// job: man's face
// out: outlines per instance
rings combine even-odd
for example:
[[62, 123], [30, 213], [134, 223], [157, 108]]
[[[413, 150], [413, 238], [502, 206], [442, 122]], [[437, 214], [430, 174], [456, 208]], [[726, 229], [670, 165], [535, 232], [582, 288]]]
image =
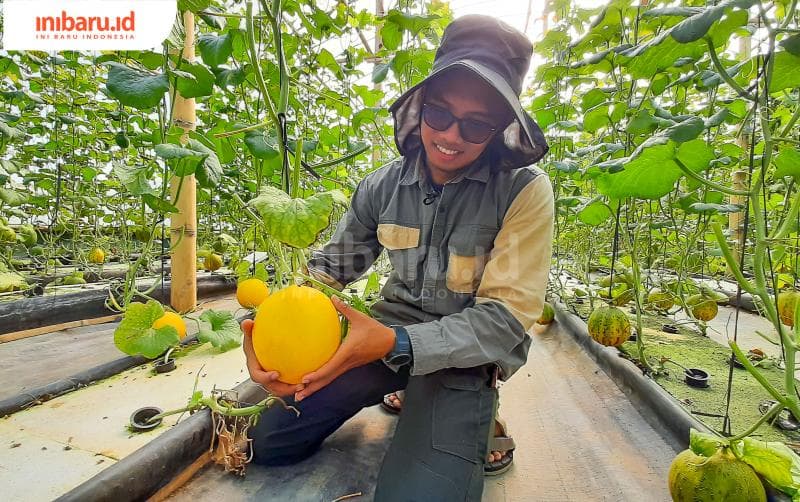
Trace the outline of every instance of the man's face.
[[[500, 123], [507, 107], [494, 89], [478, 77], [468, 73], [462, 73], [456, 78], [451, 77], [439, 82], [433, 82], [426, 90], [425, 103], [432, 106], [434, 113], [446, 116], [448, 112], [457, 119], [465, 119], [479, 123], [472, 122], [473, 129], [480, 129], [480, 123], [497, 128], [504, 126]], [[475, 161], [484, 151], [495, 134], [490, 134], [485, 140], [478, 144], [464, 140], [457, 120], [444, 130], [437, 130], [421, 119], [421, 138], [426, 155], [427, 165], [435, 182], [442, 183], [454, 178], [458, 171]]]

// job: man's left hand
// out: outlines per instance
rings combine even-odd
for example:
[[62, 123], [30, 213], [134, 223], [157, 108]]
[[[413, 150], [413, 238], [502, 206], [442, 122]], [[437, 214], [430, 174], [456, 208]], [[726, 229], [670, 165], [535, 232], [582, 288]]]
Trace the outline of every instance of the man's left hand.
[[350, 325], [349, 332], [333, 357], [325, 364], [315, 371], [304, 376], [301, 381], [306, 387], [295, 394], [295, 399], [299, 401], [311, 395], [328, 384], [340, 375], [353, 368], [367, 364], [384, 357], [394, 348], [396, 336], [394, 330], [351, 307], [335, 296], [331, 300], [335, 308], [349, 320]]

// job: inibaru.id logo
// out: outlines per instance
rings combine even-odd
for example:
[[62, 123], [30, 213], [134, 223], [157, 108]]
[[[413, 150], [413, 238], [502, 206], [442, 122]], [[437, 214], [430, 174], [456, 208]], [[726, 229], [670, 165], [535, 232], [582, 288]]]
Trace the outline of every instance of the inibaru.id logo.
[[139, 50], [158, 47], [169, 34], [177, 9], [175, 0], [3, 0], [3, 50]]

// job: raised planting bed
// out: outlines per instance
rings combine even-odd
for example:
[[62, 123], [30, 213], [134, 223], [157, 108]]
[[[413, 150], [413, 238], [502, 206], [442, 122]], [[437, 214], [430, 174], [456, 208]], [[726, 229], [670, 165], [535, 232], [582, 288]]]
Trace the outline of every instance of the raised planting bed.
[[[594, 352], [616, 353], [627, 368], [623, 381], [617, 379], [618, 384], [628, 385], [632, 379], [642, 379], [664, 390], [692, 423], [717, 432], [722, 432], [727, 399], [727, 383], [730, 366], [731, 349], [724, 342], [724, 337], [707, 337], [683, 324], [676, 323], [673, 317], [659, 315], [649, 312], [643, 314], [645, 352], [652, 365], [657, 365], [661, 358], [667, 358], [670, 362], [664, 362], [662, 373], [652, 378], [645, 377], [639, 363], [636, 342], [631, 340], [623, 344], [619, 350], [603, 347], [589, 338], [582, 326], [590, 311], [589, 303], [577, 304], [570, 302], [568, 306], [560, 305], [560, 319], [570, 316], [575, 331], [580, 332], [586, 346]], [[729, 413], [733, 434], [741, 432], [756, 422], [761, 415], [759, 405], [772, 397], [745, 369], [734, 368]], [[800, 452], [800, 431], [788, 431], [765, 423], [751, 436], [770, 441], [781, 441]], [[679, 366], [702, 369], [709, 375], [707, 387], [688, 385], [685, 380], [685, 370]], [[776, 361], [768, 356], [762, 364], [762, 371], [767, 380], [780, 389], [783, 381], [783, 371], [770, 366]], [[768, 345], [763, 340], [754, 347], [743, 339], [753, 342], [755, 335], [739, 338], [743, 351]], [[740, 323], [757, 322], [764, 319], [749, 313], [740, 312]], [[680, 435], [682, 429], [688, 444], [688, 421], [672, 432]], [[668, 333], [662, 329], [666, 323], [673, 326], [676, 333]], [[626, 309], [631, 322], [635, 327], [635, 316]], [[672, 417], [666, 423], [676, 423]], [[744, 319], [747, 315], [754, 319]]]
[[[46, 402], [54, 398], [139, 365], [146, 364], [149, 360], [141, 356], [127, 356], [114, 345], [114, 332], [120, 322], [111, 322], [105, 324], [75, 329], [67, 329], [0, 345], [0, 381], [7, 382], [0, 392], [0, 417]], [[217, 309], [237, 311], [238, 304], [227, 296], [202, 303], [198, 311], [190, 314], [189, 318], [198, 317], [205, 309]], [[173, 353], [175, 358], [180, 358], [189, 353], [196, 344], [197, 324], [189, 319], [187, 323], [187, 336], [183, 341], [181, 349]]]

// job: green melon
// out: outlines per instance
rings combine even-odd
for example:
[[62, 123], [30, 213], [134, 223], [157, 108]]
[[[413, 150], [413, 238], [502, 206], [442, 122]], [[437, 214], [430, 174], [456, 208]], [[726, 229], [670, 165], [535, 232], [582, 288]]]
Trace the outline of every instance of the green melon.
[[747, 464], [739, 460], [726, 448], [721, 448], [710, 457], [695, 454], [690, 448], [677, 455], [671, 464], [668, 476], [669, 490], [674, 502], [767, 502], [765, 489], [754, 470]]
[[800, 294], [796, 291], [784, 291], [779, 293], [777, 301], [777, 308], [782, 323], [790, 327], [794, 327], [794, 315], [795, 309], [798, 299], [800, 299]]
[[689, 297], [686, 302], [689, 307], [693, 317], [699, 320], [705, 321], [709, 321], [715, 318], [718, 312], [718, 307], [716, 301], [700, 294], [696, 294]]
[[601, 345], [618, 347], [630, 338], [631, 332], [631, 327], [630, 322], [626, 314], [618, 308], [611, 306], [601, 306], [593, 311], [590, 316], [587, 323], [590, 336]]
[[655, 290], [648, 294], [646, 302], [654, 307], [659, 310], [665, 311], [671, 309], [674, 305], [674, 301], [673, 297], [670, 293], [657, 290]]

